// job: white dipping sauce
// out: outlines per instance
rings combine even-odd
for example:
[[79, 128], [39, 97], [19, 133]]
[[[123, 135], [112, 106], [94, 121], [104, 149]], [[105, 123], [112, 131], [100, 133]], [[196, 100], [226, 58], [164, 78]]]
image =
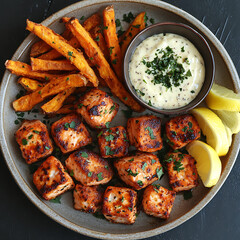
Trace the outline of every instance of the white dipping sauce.
[[[132, 56], [129, 66], [129, 74], [131, 82], [139, 97], [148, 104], [161, 109], [173, 109], [185, 106], [193, 100], [198, 94], [203, 84], [205, 76], [205, 71], [204, 62], [202, 57], [194, 45], [188, 40], [182, 36], [170, 33], [165, 34], [160, 34], [149, 37], [139, 44]], [[155, 54], [157, 53], [158, 58], [162, 58], [163, 54], [162, 49], [166, 52], [168, 48], [172, 49], [174, 55], [177, 63], [182, 64], [185, 78], [181, 81], [179, 81], [179, 86], [172, 85], [170, 88], [161, 83], [155, 83], [154, 78], [155, 74], [151, 73], [149, 74], [145, 71], [152, 68], [147, 67], [142, 61], [152, 62], [156, 56]], [[165, 74], [170, 71], [170, 66], [161, 73]]]

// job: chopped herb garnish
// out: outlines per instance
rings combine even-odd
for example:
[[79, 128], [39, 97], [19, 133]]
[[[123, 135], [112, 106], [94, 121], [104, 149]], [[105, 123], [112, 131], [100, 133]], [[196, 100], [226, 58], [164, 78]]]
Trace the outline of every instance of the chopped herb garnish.
[[109, 128], [110, 122], [106, 122], [105, 126], [107, 127], [105, 128]]
[[122, 197], [121, 202], [124, 202], [124, 197]]
[[45, 80], [48, 81], [49, 79], [49, 77], [45, 76]]
[[116, 64], [117, 63], [117, 59], [115, 59], [111, 61], [113, 62], [111, 63]]
[[64, 127], [67, 131], [70, 126], [70, 124], [69, 123], [65, 123], [64, 126]]
[[45, 149], [47, 150], [51, 149], [47, 146], [45, 146]]
[[92, 172], [88, 172], [88, 177], [91, 177], [92, 176]]
[[189, 191], [185, 191], [183, 192], [184, 200], [192, 199], [191, 198], [193, 197], [192, 192], [192, 190], [187, 190]]
[[82, 20], [86, 17], [84, 16], [83, 16], [79, 19]]
[[85, 158], [88, 158], [88, 153], [86, 152], [82, 152], [81, 156]]
[[151, 164], [154, 164], [156, 161], [157, 160], [151, 159]]
[[77, 105], [79, 110], [80, 109], [81, 109], [83, 105], [82, 103]]
[[192, 127], [192, 122], [188, 122], [188, 125], [191, 130]]
[[187, 132], [186, 131], [188, 127], [186, 126], [182, 129], [183, 132]]
[[133, 173], [131, 169], [130, 169], [125, 170], [129, 173], [127, 174], [130, 175], [134, 177], [136, 177], [139, 173], [138, 172], [134, 173]]
[[151, 100], [149, 100], [148, 105], [151, 106], [152, 106]]
[[115, 109], [116, 108], [115, 104], [113, 104], [110, 109], [110, 113], [109, 111], [110, 115]]
[[114, 153], [109, 146], [105, 146], [106, 151], [105, 152], [106, 155], [110, 155], [114, 154]]
[[67, 76], [66, 81], [69, 81], [69, 77], [68, 78]]
[[147, 166], [147, 165], [146, 161], [142, 166], [142, 170], [144, 171]]
[[116, 27], [120, 27], [121, 25], [121, 23], [119, 19], [116, 19], [115, 21]]
[[146, 130], [144, 131], [148, 130], [150, 138], [153, 139], [157, 138], [154, 136], [153, 131], [151, 127], [148, 127], [144, 129]]
[[109, 168], [106, 164], [104, 167], [105, 169], [109, 169]]
[[49, 200], [50, 202], [55, 203], [61, 204], [60, 198], [61, 200], [61, 196], [59, 196], [53, 199]]
[[114, 136], [110, 134], [111, 135], [106, 136], [105, 139], [107, 142], [112, 141], [114, 138]]
[[73, 52], [69, 51], [68, 50], [68, 55], [71, 56], [73, 56]]
[[143, 79], [143, 82], [147, 84], [146, 80]]
[[74, 174], [73, 169], [72, 171], [71, 169], [70, 176], [74, 176]]
[[101, 171], [98, 175], [97, 173], [98, 181], [101, 181], [103, 179], [102, 174], [102, 173]]
[[131, 25], [135, 28], [139, 28], [140, 26], [140, 24], [136, 25]]
[[33, 130], [34, 133], [39, 134], [40, 132], [36, 130]]
[[23, 145], [27, 145], [28, 143], [28, 141], [24, 138], [23, 140], [22, 138], [22, 143]]
[[154, 24], [155, 22], [156, 21], [152, 18], [149, 19], [151, 20], [149, 20], [151, 24]]
[[164, 173], [163, 174], [163, 169], [161, 166], [160, 170], [158, 167], [156, 170], [156, 172], [159, 180], [161, 177]]
[[103, 134], [103, 131], [102, 131], [96, 136], [99, 137]]
[[130, 162], [134, 161], [134, 158], [129, 159], [131, 160], [127, 160]]
[[181, 49], [181, 52], [185, 52], [184, 45]]
[[182, 167], [183, 165], [181, 162], [181, 160], [177, 161], [175, 159], [173, 169], [174, 170], [178, 172], [181, 172], [179, 171], [184, 170], [184, 167]]
[[177, 59], [181, 57], [174, 53], [173, 49], [168, 46], [166, 49], [157, 49], [155, 54], [155, 58], [151, 61], [147, 61], [143, 58], [142, 62], [147, 68], [146, 73], [150, 75], [153, 75], [153, 80], [151, 81], [154, 85], [159, 84], [161, 84], [168, 89], [172, 89], [172, 86], [179, 87], [182, 82], [186, 79], [191, 76], [191, 72], [189, 69], [185, 74], [185, 70], [182, 64], [178, 63]]
[[144, 93], [138, 89], [136, 89], [134, 90], [142, 96], [144, 96], [146, 94]]
[[28, 135], [28, 139], [30, 139], [34, 136], [33, 135], [32, 133], [29, 137]]
[[143, 186], [143, 182], [140, 180], [137, 181], [137, 182], [139, 186]]
[[129, 14], [124, 14], [123, 17], [123, 21], [129, 23], [134, 19], [134, 14], [133, 16], [132, 12], [127, 13]]
[[16, 125], [20, 123], [18, 122], [20, 121], [16, 120], [14, 122]]
[[111, 56], [112, 53], [112, 49], [113, 51], [114, 47], [110, 47], [109, 49], [109, 53]]
[[97, 36], [94, 40], [98, 42], [99, 40], [99, 36]]
[[93, 60], [95, 58], [91, 57], [90, 56], [89, 60]]
[[73, 121], [72, 121], [69, 126], [71, 126], [69, 127], [74, 129], [76, 125], [77, 124]]
[[104, 31], [105, 30], [108, 29], [108, 26], [103, 26]]
[[131, 211], [132, 211], [132, 208], [130, 207], [127, 208]]
[[196, 92], [193, 90], [191, 90], [192, 95], [194, 93]]

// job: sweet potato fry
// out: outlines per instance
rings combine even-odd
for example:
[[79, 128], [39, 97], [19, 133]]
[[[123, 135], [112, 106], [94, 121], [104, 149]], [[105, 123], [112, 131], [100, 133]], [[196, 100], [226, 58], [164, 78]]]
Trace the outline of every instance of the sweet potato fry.
[[94, 28], [90, 33], [92, 37], [99, 47], [103, 53], [105, 58], [108, 59], [109, 59], [109, 52], [104, 38], [101, 32], [101, 28], [98, 26]]
[[21, 76], [29, 78], [36, 79], [41, 81], [45, 81], [54, 79], [60, 75], [49, 74], [47, 73], [42, 73], [34, 71], [33, 72], [31, 66], [25, 63], [17, 61], [7, 60], [5, 63], [6, 68], [12, 73], [18, 76]]
[[44, 85], [43, 83], [35, 80], [23, 77], [19, 78], [18, 82], [23, 88], [29, 92], [37, 91], [37, 90], [41, 89]]
[[64, 103], [65, 104], [73, 104], [76, 100], [77, 102], [77, 97], [73, 95], [68, 96], [65, 100]]
[[31, 64], [32, 70], [37, 71], [71, 71], [78, 70], [76, 67], [67, 60], [54, 60], [56, 61], [50, 60], [44, 60], [36, 58], [31, 58]]
[[31, 31], [32, 32], [47, 43], [53, 48], [55, 49], [68, 59], [69, 59], [71, 63], [75, 65], [79, 70], [81, 74], [87, 78], [88, 80], [92, 82], [95, 87], [99, 86], [98, 85], [98, 80], [94, 72], [85, 59], [82, 52], [80, 52], [70, 45], [69, 45], [65, 39], [47, 27], [43, 26], [44, 25], [34, 23], [29, 20], [27, 20], [27, 30]]
[[69, 28], [72, 32], [73, 34], [78, 40], [88, 56], [95, 65], [96, 65], [100, 75], [105, 81], [113, 93], [124, 103], [130, 107], [135, 111], [142, 111], [143, 109], [132, 97], [126, 90], [118, 79], [108, 63], [104, 57], [104, 56], [100, 49], [96, 43], [91, 37], [89, 33], [84, 29], [77, 19], [71, 19], [67, 24]]
[[59, 110], [54, 113], [56, 114], [69, 114], [75, 112], [74, 109], [74, 105], [73, 104], [69, 104], [67, 105], [63, 105]]
[[101, 24], [101, 18], [99, 14], [100, 13], [95, 13], [84, 21], [83, 26], [84, 27], [86, 31], [90, 31], [95, 27]]
[[55, 97], [43, 105], [42, 104], [41, 109], [45, 112], [43, 113], [50, 114], [55, 113], [57, 111], [62, 107], [64, 102], [68, 96], [72, 94], [75, 90], [75, 88], [68, 88], [62, 92], [58, 93]]
[[[97, 13], [95, 14], [94, 14], [87, 19], [85, 20], [83, 24], [85, 29], [88, 31], [90, 31], [95, 27], [101, 23], [101, 19], [99, 14]], [[50, 60], [54, 60], [62, 57], [62, 54], [57, 51], [58, 50], [52, 49], [50, 51], [45, 53], [38, 57], [39, 59]], [[80, 45], [78, 41], [75, 37], [71, 37], [70, 40], [63, 36], [64, 38], [68, 40], [68, 44], [69, 44], [76, 49], [80, 47]], [[62, 20], [65, 23], [69, 21], [71, 19], [67, 17], [63, 17]], [[67, 29], [66, 29], [66, 31], [71, 31]], [[88, 63], [89, 65], [89, 62]]]
[[[63, 57], [63, 55], [61, 53], [54, 49], [53, 49], [48, 52], [38, 57], [38, 59], [49, 60], [53, 60]], [[67, 43], [71, 45], [72, 47], [76, 48], [76, 49], [80, 47], [80, 45], [78, 41], [75, 37], [74, 37], [70, 39]]]
[[33, 44], [31, 48], [30, 55], [32, 57], [37, 57], [42, 54], [48, 52], [50, 49], [51, 51], [51, 46], [50, 46], [46, 43], [43, 41], [41, 40]]
[[42, 88], [38, 91], [35, 91], [18, 99], [13, 102], [13, 107], [15, 111], [22, 111], [22, 112], [31, 110], [35, 105], [41, 102], [48, 97], [59, 93], [69, 88], [76, 87], [81, 87], [86, 85], [87, 81], [85, 77], [79, 74], [71, 74], [71, 75], [59, 77], [54, 81], [48, 83]]
[[141, 13], [137, 15], [137, 16], [130, 25], [128, 29], [123, 35], [121, 38], [122, 39], [120, 43], [121, 47], [121, 52], [123, 57], [124, 56], [127, 48], [132, 39], [142, 30], [145, 28], [145, 19], [144, 21], [145, 12], [141, 12]]
[[105, 38], [106, 42], [108, 48], [112, 66], [114, 69], [116, 74], [121, 81], [123, 76], [122, 71], [122, 63], [121, 50], [119, 44], [118, 37], [116, 33], [115, 14], [113, 6], [109, 6], [104, 9], [103, 13], [104, 33]]
[[[32, 45], [30, 53], [30, 57], [37, 57], [51, 50], [52, 49], [51, 46], [50, 46], [42, 40], [41, 40], [37, 42]], [[71, 32], [67, 29], [62, 33], [62, 35], [65, 39], [69, 40], [72, 36]]]

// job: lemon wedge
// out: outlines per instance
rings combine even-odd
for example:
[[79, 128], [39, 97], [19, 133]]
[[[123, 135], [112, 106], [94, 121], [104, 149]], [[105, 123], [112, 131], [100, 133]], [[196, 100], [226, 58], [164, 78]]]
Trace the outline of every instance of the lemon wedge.
[[191, 111], [191, 112], [197, 120], [202, 131], [206, 138], [207, 143], [217, 152], [218, 156], [223, 156], [227, 154], [229, 147], [227, 136], [224, 124], [223, 123], [219, 117], [212, 111], [207, 108], [201, 107], [203, 108], [196, 108], [192, 110]]
[[224, 124], [227, 136], [228, 144], [230, 148], [232, 141], [232, 133], [231, 129]]
[[215, 185], [218, 181], [220, 177], [221, 173], [222, 165], [220, 160], [216, 152], [212, 147], [205, 143], [201, 141], [196, 140], [188, 144], [186, 148], [190, 155], [194, 157], [197, 163], [196, 165], [198, 173], [205, 187], [211, 187]]
[[217, 84], [213, 84], [213, 85], [208, 95], [205, 100], [209, 108], [216, 110], [238, 111], [240, 111], [240, 94], [237, 94], [235, 93], [231, 90], [225, 87], [221, 86]]
[[221, 119], [225, 125], [231, 129], [232, 133], [232, 134], [236, 134], [236, 133], [240, 132], [240, 114], [239, 112], [235, 112], [222, 110], [214, 110], [214, 111]]

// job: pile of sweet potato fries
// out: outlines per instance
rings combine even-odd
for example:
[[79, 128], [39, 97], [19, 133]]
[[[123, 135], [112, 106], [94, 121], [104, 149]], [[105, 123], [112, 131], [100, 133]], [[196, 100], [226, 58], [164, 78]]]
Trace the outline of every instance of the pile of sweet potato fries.
[[122, 66], [123, 58], [128, 45], [135, 35], [139, 33], [145, 26], [145, 12], [138, 14], [124, 34], [119, 39], [116, 31], [115, 14], [113, 6], [109, 6], [104, 9], [101, 17], [99, 13], [94, 14], [80, 24], [77, 18], [72, 18], [64, 17], [60, 20], [65, 24], [65, 31], [60, 35], [47, 27], [28, 20], [26, 29], [42, 39], [31, 46], [30, 57], [30, 61], [31, 65], [17, 61], [7, 60], [5, 64], [6, 68], [12, 73], [20, 77], [18, 81], [28, 93], [14, 101], [13, 106], [14, 110], [22, 112], [31, 110], [34, 106], [51, 97], [54, 97], [40, 107], [45, 114], [69, 114], [73, 109], [74, 92], [84, 91], [86, 86], [91, 87], [106, 86], [110, 88], [111, 92], [125, 104], [133, 110], [139, 112], [143, 110], [141, 106], [137, 103], [124, 87], [122, 81], [123, 77]]

